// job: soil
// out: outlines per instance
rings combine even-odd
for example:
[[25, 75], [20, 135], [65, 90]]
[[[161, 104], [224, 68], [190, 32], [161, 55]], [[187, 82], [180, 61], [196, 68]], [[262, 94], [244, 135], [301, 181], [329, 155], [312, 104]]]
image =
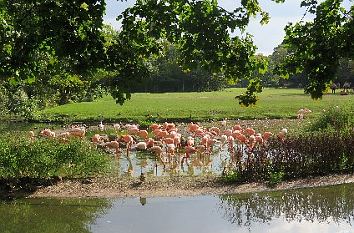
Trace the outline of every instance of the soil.
[[253, 192], [271, 191], [291, 189], [315, 187], [350, 183], [354, 183], [354, 174], [348, 175], [335, 175], [282, 182], [274, 187], [270, 187], [263, 183], [235, 184], [230, 184], [226, 183], [219, 177], [161, 177], [149, 178], [142, 182], [137, 178], [125, 179], [114, 177], [106, 177], [87, 179], [67, 180], [59, 181], [55, 184], [44, 187], [40, 187], [28, 197], [48, 197], [71, 198], [93, 197], [98, 198], [136, 197], [153, 197], [176, 196], [210, 195], [231, 194]]

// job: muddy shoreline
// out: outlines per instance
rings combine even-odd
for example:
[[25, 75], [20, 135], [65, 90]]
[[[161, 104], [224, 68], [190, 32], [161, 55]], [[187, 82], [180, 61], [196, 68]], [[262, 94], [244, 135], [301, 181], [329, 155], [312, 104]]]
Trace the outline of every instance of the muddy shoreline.
[[25, 196], [32, 198], [40, 198], [44, 197], [57, 198], [108, 198], [131, 197], [162, 197], [181, 196], [214, 195], [244, 193], [270, 191], [293, 189], [302, 188], [318, 187], [334, 185], [350, 183], [354, 183], [354, 174], [348, 174], [344, 175], [333, 175], [321, 177], [317, 177], [283, 182], [274, 187], [270, 187], [263, 183], [233, 184], [226, 183], [219, 177], [157, 177], [148, 179], [143, 183], [137, 178], [127, 179], [123, 179], [115, 177], [106, 177], [87, 179], [67, 180], [59, 181], [51, 185], [39, 187], [31, 193]]

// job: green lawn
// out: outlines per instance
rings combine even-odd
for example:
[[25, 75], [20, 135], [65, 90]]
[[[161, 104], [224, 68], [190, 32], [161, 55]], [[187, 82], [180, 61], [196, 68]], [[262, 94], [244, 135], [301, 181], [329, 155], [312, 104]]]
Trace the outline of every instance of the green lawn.
[[309, 95], [303, 94], [303, 89], [265, 89], [259, 96], [260, 99], [256, 106], [247, 108], [240, 106], [234, 97], [245, 90], [235, 88], [217, 92], [169, 93], [158, 94], [142, 93], [133, 94], [132, 99], [126, 102], [123, 106], [117, 105], [113, 99], [108, 96], [93, 102], [88, 102], [69, 104], [52, 108], [46, 109], [38, 113], [37, 118], [43, 120], [95, 121], [102, 119], [107, 121], [144, 120], [150, 115], [157, 120], [196, 120], [219, 119], [225, 118], [234, 119], [295, 118], [298, 109], [306, 107], [312, 110], [314, 115], [331, 106], [346, 106], [354, 109], [354, 95], [349, 95], [345, 96], [328, 94], [324, 95], [322, 100], [312, 100]]

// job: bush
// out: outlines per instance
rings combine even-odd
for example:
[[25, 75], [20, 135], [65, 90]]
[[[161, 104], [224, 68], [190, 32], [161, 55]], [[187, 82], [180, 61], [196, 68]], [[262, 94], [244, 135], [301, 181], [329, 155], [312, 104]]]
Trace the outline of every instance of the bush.
[[285, 179], [300, 178], [315, 176], [326, 175], [354, 171], [354, 131], [349, 132], [322, 132], [302, 134], [303, 135], [289, 136], [286, 140], [281, 141], [274, 138], [265, 144], [257, 146], [251, 150], [246, 147], [238, 145], [237, 151], [239, 151], [237, 164], [235, 171], [240, 175], [242, 181], [265, 181], [275, 184]]
[[322, 114], [313, 121], [307, 129], [307, 131], [311, 132], [316, 131], [344, 131], [350, 129], [354, 126], [354, 119], [353, 114], [350, 109], [345, 108], [341, 108], [337, 106], [336, 107], [332, 107], [326, 110], [324, 110]]
[[268, 184], [268, 185], [272, 187], [284, 180], [285, 173], [281, 171], [277, 172], [275, 172], [269, 171]]
[[241, 181], [241, 177], [239, 172], [234, 170], [230, 170], [232, 171], [229, 171], [224, 174], [223, 174], [222, 178], [224, 182], [229, 183], [234, 183], [239, 182]]
[[69, 140], [66, 144], [53, 139], [40, 138], [32, 142], [28, 139], [23, 137], [16, 137], [13, 135], [8, 135], [0, 138], [0, 178], [19, 178], [23, 177], [40, 178], [47, 178], [55, 176], [68, 177], [86, 177], [106, 172], [110, 165], [110, 159], [104, 153], [97, 150], [88, 142], [75, 139]]

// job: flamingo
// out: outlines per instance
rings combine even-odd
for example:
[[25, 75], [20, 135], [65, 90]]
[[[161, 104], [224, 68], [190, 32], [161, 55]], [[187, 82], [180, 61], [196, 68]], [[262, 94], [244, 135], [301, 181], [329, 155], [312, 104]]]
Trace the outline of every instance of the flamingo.
[[277, 134], [279, 135], [277, 135], [280, 140], [283, 141], [285, 140], [285, 137], [288, 131], [286, 128], [284, 128]]
[[132, 144], [134, 144], [134, 140], [132, 136], [130, 135], [123, 135], [122, 138], [123, 140], [126, 144], [127, 152], [127, 156], [129, 156], [129, 151], [131, 148]]
[[265, 133], [264, 131], [263, 137], [264, 141], [268, 141], [271, 136], [273, 136], [273, 133], [272, 133], [268, 131], [266, 131]]
[[190, 158], [190, 155], [196, 152], [196, 148], [192, 146], [186, 146], [185, 149], [185, 155], [186, 156], [182, 157], [181, 166], [183, 166], [184, 162], [185, 159], [187, 161], [188, 158]]
[[255, 135], [256, 131], [252, 128], [246, 128], [245, 130], [246, 134], [250, 135], [248, 136]]
[[233, 130], [237, 130], [242, 131], [242, 127], [238, 124], [234, 126], [233, 129]]
[[115, 149], [115, 153], [116, 157], [119, 157], [120, 152], [119, 149], [119, 143], [116, 141], [112, 141], [102, 144], [103, 146], [108, 148], [111, 149]]
[[224, 127], [226, 127], [227, 123], [227, 118], [226, 118], [221, 121], [221, 125]]
[[101, 141], [101, 136], [99, 134], [95, 134], [91, 139], [92, 142], [95, 143], [100, 143]]
[[198, 128], [199, 130], [199, 125], [198, 124], [194, 124], [192, 121], [188, 126], [188, 132], [194, 133]]
[[194, 146], [194, 138], [190, 136], [187, 138], [187, 146]]
[[136, 149], [139, 150], [146, 150], [147, 148], [147, 143], [145, 142], [138, 142], [135, 146]]
[[214, 133], [216, 137], [217, 136], [220, 135], [220, 129], [217, 127], [211, 127], [209, 130], [209, 131]]
[[139, 130], [138, 133], [137, 133], [140, 138], [144, 139], [148, 138], [148, 132], [145, 130]]

